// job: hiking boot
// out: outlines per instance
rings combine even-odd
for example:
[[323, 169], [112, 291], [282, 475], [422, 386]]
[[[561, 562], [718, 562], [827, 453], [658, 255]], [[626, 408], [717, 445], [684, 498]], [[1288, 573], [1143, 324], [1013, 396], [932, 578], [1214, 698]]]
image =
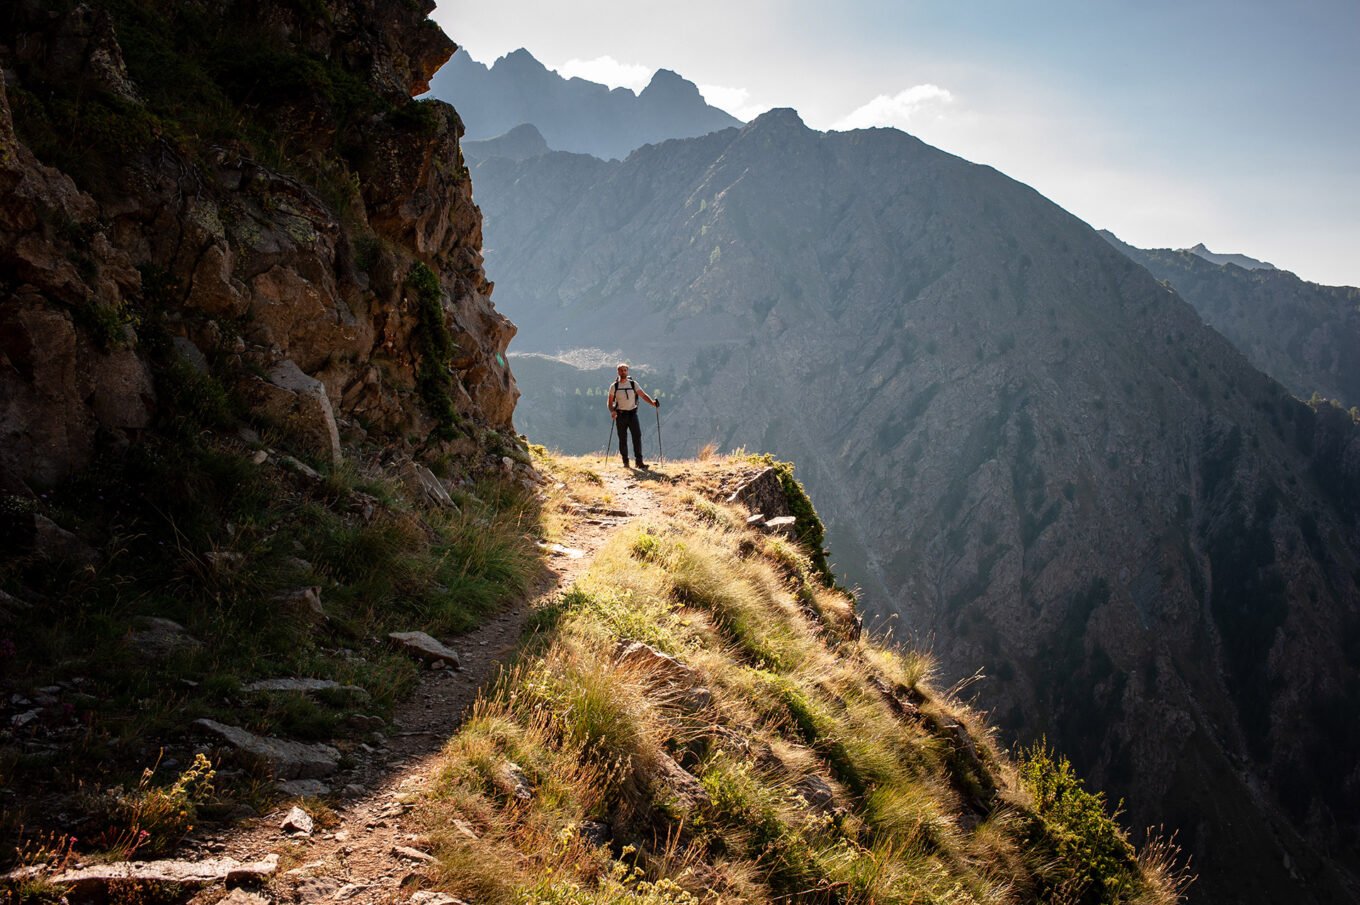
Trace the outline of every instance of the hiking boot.
[[636, 467], [641, 470], [649, 470], [649, 466], [645, 462], [639, 461], [636, 463]]

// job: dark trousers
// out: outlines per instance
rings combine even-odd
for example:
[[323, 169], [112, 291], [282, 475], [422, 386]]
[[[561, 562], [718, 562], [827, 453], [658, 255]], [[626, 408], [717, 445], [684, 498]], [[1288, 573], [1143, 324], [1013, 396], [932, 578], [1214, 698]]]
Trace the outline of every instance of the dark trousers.
[[634, 460], [640, 467], [643, 463], [642, 445], [640, 423], [637, 410], [624, 411], [620, 409], [617, 413], [616, 423], [619, 439], [619, 449], [625, 466], [629, 460], [627, 440], [628, 434], [631, 433], [634, 452]]

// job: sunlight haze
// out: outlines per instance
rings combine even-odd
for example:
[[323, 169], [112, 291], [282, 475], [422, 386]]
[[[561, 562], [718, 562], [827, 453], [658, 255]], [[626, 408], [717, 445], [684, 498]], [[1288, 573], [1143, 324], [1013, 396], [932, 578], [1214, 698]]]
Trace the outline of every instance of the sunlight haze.
[[1324, 284], [1360, 285], [1359, 171], [1353, 153], [1360, 140], [1360, 108], [1352, 96], [1360, 78], [1360, 5], [1342, 0], [1309, 0], [1285, 7], [1258, 2], [1156, 2], [1131, 6], [1064, 1], [1024, 5], [995, 0], [960, 4], [855, 0], [835, 8], [799, 0], [742, 3], [628, 4], [604, 0], [568, 4], [515, 0], [490, 5], [444, 0], [433, 16], [472, 58], [487, 64], [521, 46], [559, 73], [640, 91], [657, 68], [671, 69], [697, 84], [709, 102], [747, 120], [772, 107], [794, 107], [810, 127], [825, 130], [890, 126], [1023, 181], [1090, 223], [1140, 247], [1188, 247], [1201, 242], [1216, 251], [1245, 253]]

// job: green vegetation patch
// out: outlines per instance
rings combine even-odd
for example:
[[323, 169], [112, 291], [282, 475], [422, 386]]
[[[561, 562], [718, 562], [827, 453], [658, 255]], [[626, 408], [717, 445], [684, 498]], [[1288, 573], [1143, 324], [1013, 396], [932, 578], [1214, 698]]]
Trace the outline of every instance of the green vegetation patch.
[[799, 541], [806, 549], [816, 571], [825, 585], [834, 586], [834, 578], [829, 565], [828, 554], [825, 548], [825, 528], [802, 484], [795, 477], [793, 463], [777, 461], [770, 453], [752, 457], [753, 461], [774, 468], [791, 511], [795, 518], [795, 532]]
[[458, 436], [461, 420], [452, 401], [453, 379], [449, 363], [456, 348], [446, 322], [443, 304], [443, 292], [436, 274], [424, 263], [416, 263], [408, 274], [406, 286], [415, 297], [419, 321], [417, 340], [420, 357], [417, 367], [417, 387], [427, 412], [436, 424], [435, 434], [439, 439], [450, 440]]
[[1022, 752], [1020, 776], [1025, 788], [1033, 797], [1037, 813], [1046, 831], [1041, 844], [1053, 847], [1058, 860], [1053, 870], [1044, 878], [1046, 886], [1055, 892], [1062, 889], [1075, 901], [1113, 904], [1134, 901], [1144, 885], [1135, 851], [1122, 830], [1108, 812], [1103, 794], [1088, 792], [1067, 759], [1051, 751], [1042, 743]]

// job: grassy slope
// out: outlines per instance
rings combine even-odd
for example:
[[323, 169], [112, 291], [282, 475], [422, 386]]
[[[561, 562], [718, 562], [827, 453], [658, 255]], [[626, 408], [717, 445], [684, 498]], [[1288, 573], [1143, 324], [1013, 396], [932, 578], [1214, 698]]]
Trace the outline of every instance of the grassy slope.
[[[419, 666], [384, 643], [388, 631], [421, 629], [443, 637], [469, 630], [528, 589], [542, 565], [536, 543], [542, 532], [538, 502], [519, 485], [491, 476], [454, 491], [455, 509], [436, 507], [415, 496], [377, 456], [355, 448], [344, 466], [312, 477], [290, 464], [267, 429], [260, 441], [242, 441], [224, 424], [214, 431], [192, 429], [107, 456], [78, 478], [34, 500], [1, 497], [0, 535], [23, 537], [37, 514], [73, 532], [86, 547], [80, 563], [45, 550], [6, 545], [0, 556], [0, 589], [28, 605], [0, 608], [0, 690], [39, 707], [36, 720], [0, 731], [0, 829], [5, 837], [49, 851], [70, 833], [82, 854], [149, 855], [171, 851], [192, 823], [268, 806], [273, 792], [262, 764], [215, 751], [216, 782], [195, 780], [168, 806], [161, 800], [196, 760], [192, 720], [206, 716], [259, 733], [353, 747], [391, 715], [394, 704], [414, 687]], [[180, 622], [200, 644], [161, 656], [146, 655], [132, 641], [147, 616]], [[348, 687], [318, 695], [242, 692], [249, 681], [281, 677], [328, 678]], [[318, 589], [324, 618], [292, 595], [308, 587]], [[14, 847], [4, 846], [0, 863], [14, 857]], [[41, 688], [55, 700], [43, 706]]]
[[[682, 481], [655, 484], [664, 494], [664, 514], [620, 529], [583, 578], [539, 614], [529, 654], [484, 700], [447, 749], [422, 819], [438, 858], [439, 886], [475, 901], [545, 903], [740, 901], [877, 902], [1173, 902], [1179, 885], [1160, 846], [1136, 856], [1098, 798], [1085, 792], [1063, 759], [1032, 750], [1017, 764], [997, 749], [975, 712], [930, 685], [928, 658], [858, 637], [851, 598], [819, 581], [807, 550], [746, 529], [745, 513], [714, 502], [701, 491], [747, 461], [684, 465]], [[579, 461], [560, 471], [559, 498], [591, 475]], [[624, 655], [633, 641], [652, 647]]]

